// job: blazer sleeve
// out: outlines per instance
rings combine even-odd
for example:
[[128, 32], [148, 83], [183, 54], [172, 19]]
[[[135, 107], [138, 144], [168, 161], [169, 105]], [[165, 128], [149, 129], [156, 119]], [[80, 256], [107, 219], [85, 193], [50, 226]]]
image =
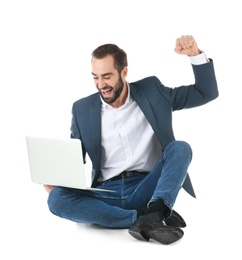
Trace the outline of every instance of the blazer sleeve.
[[213, 63], [213, 62], [210, 58], [210, 62], [200, 65], [192, 65], [193, 70], [195, 78], [195, 83], [191, 85], [177, 87], [175, 88], [170, 88], [163, 86], [160, 82], [155, 84], [160, 84], [160, 91], [165, 97], [172, 106], [173, 111], [182, 109], [186, 108], [190, 108], [203, 105], [217, 98], [219, 94], [217, 84]]
[[82, 147], [83, 159], [84, 163], [86, 163], [86, 150], [83, 144], [81, 135], [80, 131], [78, 127], [76, 116], [75, 103], [74, 103], [72, 107], [72, 112], [71, 129], [70, 128], [71, 132], [71, 133], [70, 137], [72, 138], [81, 140]]

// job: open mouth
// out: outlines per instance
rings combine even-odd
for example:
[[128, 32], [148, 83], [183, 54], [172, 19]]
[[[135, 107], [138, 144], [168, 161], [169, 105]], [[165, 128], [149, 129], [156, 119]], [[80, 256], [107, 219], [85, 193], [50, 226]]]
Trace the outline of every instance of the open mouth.
[[113, 94], [113, 88], [109, 87], [111, 88], [105, 88], [101, 90], [102, 95], [104, 98], [108, 98], [112, 96]]

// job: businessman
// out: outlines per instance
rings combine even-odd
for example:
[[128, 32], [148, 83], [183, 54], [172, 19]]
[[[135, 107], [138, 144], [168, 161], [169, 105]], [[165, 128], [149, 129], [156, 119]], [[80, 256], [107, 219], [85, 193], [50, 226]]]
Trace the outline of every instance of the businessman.
[[157, 77], [151, 76], [132, 83], [126, 80], [128, 73], [128, 64], [126, 52], [113, 44], [105, 44], [98, 47], [93, 51], [91, 61], [92, 75], [98, 92], [74, 102], [72, 109], [71, 138], [76, 138], [81, 140], [85, 163], [86, 153], [90, 157], [92, 164], [92, 187], [100, 188], [115, 191], [110, 192], [76, 189], [44, 185], [45, 189], [49, 192], [48, 205], [51, 212], [60, 217], [80, 223], [96, 224], [109, 228], [126, 228], [131, 236], [142, 241], [154, 240], [162, 244], [168, 245], [175, 242], [183, 237], [186, 224], [180, 214], [173, 209], [177, 197], [181, 188], [185, 189], [191, 196], [196, 197], [188, 172], [188, 168], [192, 158], [192, 151], [190, 146], [186, 141], [176, 140], [173, 133], [172, 122], [172, 115], [173, 111], [204, 105], [218, 97], [218, 91], [212, 58], [208, 59], [204, 52], [200, 50], [193, 36], [185, 35], [177, 39], [175, 45], [175, 52], [189, 57], [194, 75], [196, 81], [190, 85], [171, 88], [163, 85]]

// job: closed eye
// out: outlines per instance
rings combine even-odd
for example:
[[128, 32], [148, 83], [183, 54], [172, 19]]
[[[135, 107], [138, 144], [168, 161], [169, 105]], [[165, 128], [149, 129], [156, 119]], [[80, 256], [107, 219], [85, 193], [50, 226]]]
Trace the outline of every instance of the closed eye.
[[[111, 73], [106, 73], [99, 76], [103, 78], [103, 79], [108, 80], [112, 77], [110, 76], [114, 74]], [[99, 78], [96, 74], [92, 73], [94, 81], [95, 80], [97, 80]]]

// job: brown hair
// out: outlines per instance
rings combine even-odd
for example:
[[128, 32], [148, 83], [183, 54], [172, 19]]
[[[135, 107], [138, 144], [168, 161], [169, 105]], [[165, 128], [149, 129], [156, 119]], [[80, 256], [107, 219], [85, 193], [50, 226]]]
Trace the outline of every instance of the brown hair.
[[114, 60], [114, 67], [119, 71], [117, 72], [121, 72], [124, 67], [129, 65], [128, 64], [127, 59], [127, 55], [124, 50], [120, 49], [117, 45], [113, 44], [105, 44], [96, 48], [92, 53], [92, 58], [102, 59], [108, 55], [112, 55]]

